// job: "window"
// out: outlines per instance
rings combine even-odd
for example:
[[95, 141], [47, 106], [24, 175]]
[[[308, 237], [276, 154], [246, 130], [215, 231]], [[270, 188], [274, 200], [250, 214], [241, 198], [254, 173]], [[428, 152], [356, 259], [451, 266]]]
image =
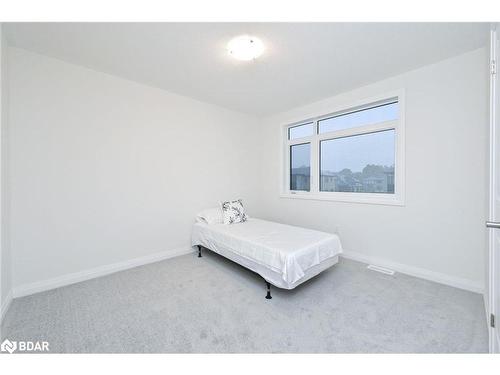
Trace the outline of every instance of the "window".
[[404, 188], [403, 167], [403, 146], [404, 132], [402, 116], [404, 102], [403, 93], [384, 98], [318, 117], [285, 127], [284, 138], [285, 158], [282, 196], [298, 198], [402, 205]]
[[319, 134], [344, 129], [352, 128], [369, 124], [387, 121], [396, 120], [398, 115], [398, 102], [396, 101], [369, 108], [362, 109], [342, 114], [337, 115], [318, 121], [319, 127]]
[[310, 146], [309, 142], [304, 144], [291, 145], [290, 150], [290, 190], [295, 191], [310, 191]]
[[306, 124], [294, 126], [288, 128], [288, 139], [291, 140], [311, 136], [314, 134], [313, 124], [312, 122]]
[[394, 135], [395, 131], [393, 129], [377, 132], [357, 135], [320, 141], [320, 191], [353, 192], [394, 194]]

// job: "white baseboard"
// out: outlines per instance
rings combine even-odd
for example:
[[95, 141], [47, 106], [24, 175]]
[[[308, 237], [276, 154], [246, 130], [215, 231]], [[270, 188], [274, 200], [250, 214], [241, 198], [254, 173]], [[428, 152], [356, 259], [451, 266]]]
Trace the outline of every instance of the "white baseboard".
[[[192, 248], [188, 245], [183, 247], [146, 256], [132, 259], [87, 270], [69, 274], [46, 280], [25, 284], [15, 287], [1, 307], [0, 316], [0, 322], [8, 309], [13, 299], [57, 288], [106, 275], [136, 267], [187, 254], [193, 252]], [[369, 264], [373, 264], [379, 266], [389, 268], [401, 273], [439, 283], [482, 294], [484, 289], [481, 283], [436, 272], [395, 262], [377, 257], [369, 256], [353, 251], [344, 250], [342, 257]]]
[[13, 297], [17, 298], [61, 287], [106, 275], [136, 267], [187, 254], [194, 251], [188, 244], [186, 246], [179, 248], [157, 253], [112, 264], [101, 266], [91, 269], [65, 275], [46, 280], [20, 285], [13, 289]]
[[13, 299], [13, 294], [11, 289], [7, 295], [6, 299], [5, 300], [1, 305], [0, 308], [0, 326], [3, 320], [3, 319], [11, 304]]
[[484, 293], [484, 287], [482, 283], [437, 272], [436, 272], [421, 268], [407, 265], [376, 257], [366, 255], [352, 251], [344, 250], [342, 257], [365, 263], [379, 266], [391, 269], [397, 272], [420, 278], [439, 283], [458, 288], [482, 294]]

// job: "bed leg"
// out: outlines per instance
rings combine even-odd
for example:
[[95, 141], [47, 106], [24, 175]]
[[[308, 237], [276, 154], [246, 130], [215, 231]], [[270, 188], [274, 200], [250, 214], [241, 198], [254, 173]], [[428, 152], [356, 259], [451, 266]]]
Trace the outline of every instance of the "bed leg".
[[267, 289], [267, 294], [265, 298], [268, 299], [272, 299], [272, 298], [270, 290], [270, 283], [266, 281]]
[[202, 257], [201, 252], [201, 247], [202, 246], [198, 245], [198, 249], [199, 253], [198, 251], [198, 257]]

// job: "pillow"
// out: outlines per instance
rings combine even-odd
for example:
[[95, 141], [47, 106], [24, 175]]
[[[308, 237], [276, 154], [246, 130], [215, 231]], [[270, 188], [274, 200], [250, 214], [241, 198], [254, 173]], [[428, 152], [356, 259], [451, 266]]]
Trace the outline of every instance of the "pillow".
[[209, 224], [222, 224], [223, 222], [222, 213], [221, 208], [209, 208], [211, 209], [206, 209], [202, 211], [196, 215], [196, 221], [199, 222], [203, 222]]
[[247, 219], [247, 215], [245, 214], [243, 204], [241, 199], [237, 199], [239, 200], [221, 202], [223, 221], [224, 224], [231, 224], [245, 222]]

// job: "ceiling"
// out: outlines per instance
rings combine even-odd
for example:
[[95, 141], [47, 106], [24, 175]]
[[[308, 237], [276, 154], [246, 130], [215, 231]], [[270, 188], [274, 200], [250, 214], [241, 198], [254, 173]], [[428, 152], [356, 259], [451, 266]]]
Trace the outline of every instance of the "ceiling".
[[[5, 28], [9, 44], [111, 74], [164, 89], [172, 92], [246, 113], [261, 116], [280, 112], [324, 98], [486, 45], [489, 33], [489, 24], [485, 23], [8, 23]], [[252, 62], [236, 61], [228, 55], [225, 48], [231, 38], [241, 34], [251, 34], [263, 40], [266, 50], [260, 58]]]

